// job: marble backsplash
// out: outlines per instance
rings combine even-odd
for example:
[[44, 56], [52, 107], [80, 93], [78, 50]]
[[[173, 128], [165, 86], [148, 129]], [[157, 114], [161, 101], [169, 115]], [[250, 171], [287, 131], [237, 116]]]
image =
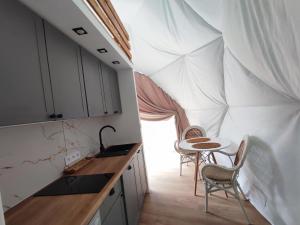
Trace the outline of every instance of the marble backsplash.
[[[14, 206], [24, 199], [28, 197], [43, 187], [56, 179], [61, 175], [64, 168], [64, 156], [69, 153], [75, 150], [79, 150], [83, 156], [91, 155], [97, 152], [99, 148], [99, 140], [98, 133], [101, 126], [106, 125], [108, 121], [114, 121], [114, 118], [119, 116], [112, 116], [110, 117], [91, 118], [85, 119], [63, 121], [16, 126], [0, 128], [0, 191], [2, 195], [3, 207], [5, 211]], [[104, 133], [104, 144], [111, 144], [114, 139], [114, 133], [108, 128]], [[113, 124], [116, 128], [118, 131], [118, 126]]]

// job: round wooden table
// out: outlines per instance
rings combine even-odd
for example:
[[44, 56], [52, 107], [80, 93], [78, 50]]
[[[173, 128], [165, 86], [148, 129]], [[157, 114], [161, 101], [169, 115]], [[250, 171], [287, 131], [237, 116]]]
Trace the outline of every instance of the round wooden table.
[[211, 153], [217, 152], [222, 153], [222, 149], [228, 148], [232, 143], [232, 142], [226, 139], [217, 137], [196, 137], [198, 138], [187, 139], [180, 141], [179, 146], [180, 149], [189, 151], [189, 153], [191, 152], [195, 152], [196, 156], [195, 175], [195, 182], [194, 195], [196, 195], [197, 189], [197, 185], [199, 169], [199, 163], [200, 153], [203, 153], [200, 155], [206, 155], [207, 158], [202, 161], [209, 160], [210, 155], [212, 155], [215, 164], [217, 162], [216, 161], [213, 154]]

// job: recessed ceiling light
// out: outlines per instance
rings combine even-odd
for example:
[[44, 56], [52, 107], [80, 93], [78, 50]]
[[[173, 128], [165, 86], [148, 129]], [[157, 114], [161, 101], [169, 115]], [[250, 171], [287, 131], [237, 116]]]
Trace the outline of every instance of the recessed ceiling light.
[[104, 48], [100, 48], [102, 49], [98, 49], [96, 50], [100, 53], [107, 53], [108, 51]]
[[76, 27], [78, 28], [73, 28], [72, 30], [79, 35], [83, 35], [88, 33], [87, 32], [84, 28], [80, 27]]
[[114, 61], [111, 63], [116, 64], [120, 64], [120, 62], [118, 61]]

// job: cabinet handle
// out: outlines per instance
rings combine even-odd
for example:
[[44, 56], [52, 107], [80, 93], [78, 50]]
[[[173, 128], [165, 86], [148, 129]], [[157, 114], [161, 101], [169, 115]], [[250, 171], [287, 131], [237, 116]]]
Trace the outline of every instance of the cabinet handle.
[[106, 112], [105, 110], [104, 114], [108, 114], [107, 110]]
[[109, 197], [110, 196], [114, 195], [115, 191], [114, 188], [112, 188], [109, 193]]
[[137, 153], [139, 154], [140, 152], [140, 148]]
[[128, 167], [128, 170], [131, 170], [132, 168], [132, 166], [130, 164]]
[[116, 110], [115, 112], [114, 110], [114, 114], [116, 114], [120, 112]]
[[57, 116], [55, 117], [59, 118], [63, 118], [63, 114], [57, 114]]
[[54, 114], [50, 114], [49, 117], [51, 119], [55, 119], [56, 118], [56, 114], [52, 113]]

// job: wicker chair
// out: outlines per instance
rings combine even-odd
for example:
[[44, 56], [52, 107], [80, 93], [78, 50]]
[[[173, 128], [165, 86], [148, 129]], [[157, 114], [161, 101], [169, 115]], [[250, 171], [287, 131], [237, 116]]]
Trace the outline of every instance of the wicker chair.
[[[243, 206], [239, 194], [239, 190], [242, 194], [244, 199], [247, 200], [237, 180], [240, 170], [244, 163], [249, 148], [248, 141], [249, 137], [245, 136], [241, 142], [236, 155], [234, 163], [232, 168], [230, 168], [214, 164], [207, 164], [202, 168], [201, 172], [205, 187], [205, 213], [208, 209], [208, 193], [217, 192], [215, 191], [223, 190], [227, 193], [232, 194], [238, 201], [249, 225], [250, 221]], [[233, 189], [233, 192], [228, 189]]]
[[[178, 145], [178, 141], [175, 141], [174, 146], [175, 150], [180, 154], [180, 177], [182, 174], [182, 165], [186, 163], [187, 165], [190, 161], [191, 162], [195, 163], [196, 158], [195, 160], [196, 153], [192, 151], [188, 151], [180, 149]], [[196, 137], [202, 137], [206, 136], [206, 132], [205, 131], [202, 127], [198, 126], [188, 126], [183, 132], [181, 138], [181, 140], [188, 139]]]

